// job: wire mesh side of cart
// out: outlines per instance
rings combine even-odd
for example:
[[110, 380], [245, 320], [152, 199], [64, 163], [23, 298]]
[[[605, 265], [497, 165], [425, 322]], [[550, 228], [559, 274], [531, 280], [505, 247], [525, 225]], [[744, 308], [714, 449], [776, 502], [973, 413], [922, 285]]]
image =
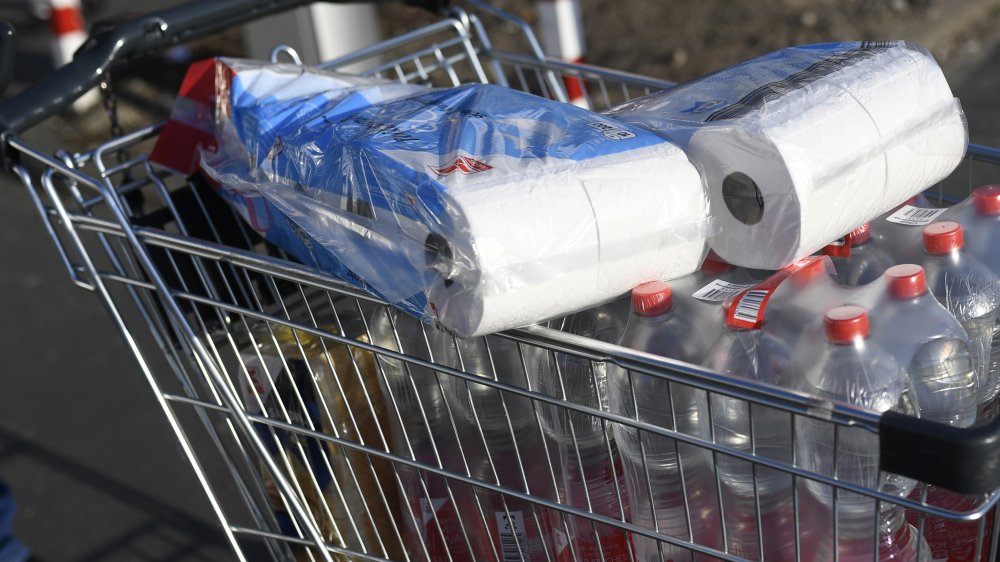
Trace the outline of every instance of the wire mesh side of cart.
[[[151, 126], [87, 152], [49, 157], [18, 141], [12, 147], [43, 166], [39, 173], [19, 164], [17, 170], [55, 242], [73, 282], [101, 296], [158, 399], [236, 551], [246, 559], [262, 548], [274, 559], [509, 560], [636, 559], [633, 547], [620, 558], [608, 536], [624, 536], [627, 545], [653, 544], [654, 555], [668, 561], [677, 546], [725, 560], [764, 558], [763, 552], [740, 552], [727, 539], [751, 526], [760, 545], [769, 514], [758, 493], [749, 494], [756, 516], [749, 522], [726, 517], [725, 483], [716, 470], [698, 475], [702, 494], [717, 498], [708, 516], [722, 541], [705, 541], [693, 529], [699, 514], [692, 485], [696, 470], [679, 451], [691, 449], [711, 458], [709, 468], [729, 458], [753, 467], [752, 493], [758, 490], [758, 475], [770, 470], [785, 479], [791, 509], [780, 523], [793, 531], [795, 560], [805, 560], [818, 543], [837, 544], [842, 536], [837, 517], [823, 525], [819, 540], [801, 531], [810, 506], [802, 486], [826, 486], [834, 499], [867, 497], [874, 515], [867, 538], [878, 549], [881, 506], [901, 505], [913, 513], [919, 530], [943, 519], [970, 521], [973, 549], [996, 552], [997, 522], [986, 516], [997, 496], [967, 498], [958, 507], [922, 506], [928, 488], [919, 485], [912, 500], [803, 469], [796, 460], [757, 455], [752, 431], [746, 448], [723, 444], [712, 435], [684, 433], [676, 421], [658, 424], [609, 412], [601, 392], [580, 396], [566, 390], [582, 378], [597, 384], [612, 369], [632, 380], [668, 381], [668, 387], [728, 398], [753, 416], [768, 409], [785, 414], [791, 432], [802, 419], [826, 425], [835, 442], [844, 431], [878, 432], [878, 416], [851, 408], [816, 404], [803, 397], [537, 326], [466, 342], [415, 322], [356, 289], [294, 263], [260, 237], [201, 180], [177, 177], [152, 166], [145, 155], [160, 126]], [[564, 79], [582, 80], [591, 107], [597, 110], [669, 85], [652, 79], [542, 59], [529, 33], [525, 35], [529, 55], [494, 49], [478, 16], [458, 11], [456, 16], [326, 65], [369, 63], [368, 75], [445, 86], [470, 81], [492, 82], [562, 100]], [[613, 468], [601, 477], [617, 493], [604, 495], [583, 467], [594, 458], [622, 455], [613, 436], [616, 426], [639, 434], [640, 455], [653, 455], [642, 443], [672, 447], [681, 492], [673, 495], [678, 521], [631, 522], [630, 512], [663, 498], [626, 497], [622, 471]], [[995, 171], [1000, 161], [991, 151], [978, 149], [940, 189], [941, 195], [968, 191]], [[555, 387], [536, 384], [542, 369], [554, 376]], [[598, 427], [599, 440], [583, 443], [580, 432]], [[123, 147], [135, 156], [119, 164], [117, 156]]]

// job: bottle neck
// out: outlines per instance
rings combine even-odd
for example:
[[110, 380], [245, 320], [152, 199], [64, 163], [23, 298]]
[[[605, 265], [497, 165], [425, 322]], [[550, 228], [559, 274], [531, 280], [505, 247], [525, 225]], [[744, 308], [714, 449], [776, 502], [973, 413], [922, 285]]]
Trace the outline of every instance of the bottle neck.
[[[890, 541], [895, 543], [901, 532], [909, 530], [905, 517], [905, 512], [901, 505], [886, 503], [882, 503], [879, 508], [878, 515], [880, 542]], [[841, 514], [838, 522], [841, 538], [848, 540], [862, 538], [870, 538], [875, 520], [874, 510], [866, 512], [859, 512], [853, 515], [846, 513]]]
[[927, 253], [928, 256], [935, 261], [948, 263], [957, 265], [961, 260], [962, 250], [960, 247], [944, 253]]
[[854, 350], [859, 352], [864, 350], [866, 345], [867, 337], [862, 336], [858, 336], [847, 342], [837, 342], [828, 340], [828, 344], [835, 350], [842, 350], [845, 352], [849, 350]]
[[890, 295], [889, 296], [889, 300], [893, 303], [898, 306], [914, 307], [922, 305], [926, 299], [926, 297], [930, 294], [928, 290], [914, 297], [908, 298], [900, 298]]

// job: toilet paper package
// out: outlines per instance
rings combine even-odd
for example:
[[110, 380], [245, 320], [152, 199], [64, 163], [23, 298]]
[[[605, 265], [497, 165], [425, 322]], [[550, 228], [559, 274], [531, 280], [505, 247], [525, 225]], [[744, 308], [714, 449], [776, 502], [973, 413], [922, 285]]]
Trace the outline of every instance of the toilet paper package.
[[[599, 304], [651, 279], [667, 279], [695, 272], [704, 257], [713, 228], [705, 188], [698, 171], [679, 148], [655, 134], [576, 107], [496, 86], [475, 84], [446, 89], [432, 89], [337, 75], [294, 77], [286, 84], [280, 68], [260, 69], [250, 63], [219, 60], [216, 67], [215, 148], [203, 151], [201, 169], [219, 185], [219, 191], [256, 230], [296, 258], [359, 286], [428, 321], [435, 321], [461, 336], [474, 336], [540, 321]], [[244, 68], [255, 71], [244, 81]], [[289, 77], [301, 68], [284, 69]]]
[[945, 178], [962, 160], [969, 140], [964, 115], [935, 60], [925, 49], [908, 43], [892, 41], [825, 44], [784, 49], [612, 109], [607, 113], [616, 119], [652, 130], [683, 147], [705, 177], [718, 230], [711, 248], [729, 263], [757, 269], [777, 269], [812, 253], [848, 232]]

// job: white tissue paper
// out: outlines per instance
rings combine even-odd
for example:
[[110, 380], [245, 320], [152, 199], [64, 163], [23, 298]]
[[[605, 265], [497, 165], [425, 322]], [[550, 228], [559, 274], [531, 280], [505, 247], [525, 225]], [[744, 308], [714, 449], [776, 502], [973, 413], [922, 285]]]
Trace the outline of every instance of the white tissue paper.
[[922, 48], [900, 41], [826, 44], [786, 49], [752, 60], [671, 89], [629, 102], [608, 112], [617, 119], [648, 128], [681, 145], [703, 173], [710, 193], [712, 214], [719, 229], [711, 248], [728, 262], [749, 268], [778, 269], [813, 252], [946, 177], [963, 158], [967, 145], [967, 129], [963, 113], [933, 57]]
[[218, 151], [204, 154], [201, 167], [223, 187], [219, 190], [263, 235], [295, 257], [362, 287], [425, 320], [434, 320], [461, 336], [476, 336], [561, 316], [610, 300], [643, 282], [687, 275], [700, 267], [712, 228], [704, 182], [683, 151], [659, 136], [584, 109], [500, 87], [476, 84], [441, 90], [407, 86], [301, 69], [263, 68], [244, 61], [219, 60], [216, 71]]

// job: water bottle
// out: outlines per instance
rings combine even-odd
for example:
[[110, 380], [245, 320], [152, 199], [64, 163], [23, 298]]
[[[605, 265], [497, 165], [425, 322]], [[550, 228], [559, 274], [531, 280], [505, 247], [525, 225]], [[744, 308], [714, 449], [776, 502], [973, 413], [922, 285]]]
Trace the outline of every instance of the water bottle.
[[[716, 460], [722, 491], [729, 553], [751, 560], [796, 562], [794, 515], [791, 499], [793, 481], [790, 474], [763, 467], [720, 453]], [[741, 452], [791, 464], [792, 460], [791, 415], [787, 412], [716, 393], [711, 396], [711, 411], [716, 443]], [[729, 314], [732, 301], [723, 304], [725, 331], [707, 355], [704, 364], [715, 371], [732, 376], [774, 385], [784, 384], [788, 375], [789, 350], [766, 330], [746, 328], [732, 321]], [[799, 522], [802, 529], [811, 526], [806, 522]], [[760, 512], [760, 527], [757, 523], [758, 504]], [[809, 515], [800, 509], [800, 515]]]
[[[1000, 185], [986, 185], [975, 189], [970, 198], [948, 209], [943, 217], [961, 223], [964, 234], [965, 251], [988, 268], [996, 277], [1000, 278]], [[987, 371], [989, 381], [1000, 384], [1000, 356], [1000, 326], [996, 326], [994, 331]], [[997, 417], [998, 404], [995, 399], [982, 414], [983, 422]]]
[[[963, 229], [967, 252], [985, 265], [996, 276], [1000, 279], [1000, 248], [996, 245], [1000, 237], [1000, 185], [984, 185], [976, 188], [970, 197], [961, 203], [949, 208], [943, 217], [960, 223]], [[935, 557], [943, 559], [942, 549], [946, 549], [947, 559], [953, 562], [973, 562], [976, 542], [978, 538], [978, 522], [963, 523], [932, 518], [928, 518], [929, 529], [925, 531]], [[927, 503], [962, 511], [979, 504], [979, 498], [954, 494], [934, 487], [928, 487]], [[989, 381], [1000, 381], [1000, 314], [994, 330], [987, 370]], [[986, 534], [982, 542], [982, 561], [990, 560], [993, 522], [997, 512], [994, 508], [986, 516]], [[980, 413], [980, 421], [987, 422], [995, 419], [1000, 412], [1000, 399], [994, 399], [992, 403], [987, 404]]]
[[[915, 400], [904, 370], [889, 353], [869, 339], [869, 318], [866, 309], [853, 305], [835, 307], [824, 315], [824, 329], [827, 342], [824, 352], [818, 357], [797, 355], [797, 363], [803, 367], [801, 379], [793, 386], [819, 399], [843, 402], [878, 412], [893, 410], [916, 415]], [[876, 531], [876, 499], [839, 489], [834, 513], [834, 488], [808, 479], [805, 486], [828, 511], [830, 517], [838, 517], [839, 534], [836, 546], [827, 538], [817, 550], [817, 561], [833, 560], [835, 548], [840, 561], [875, 560], [873, 531], [878, 532], [878, 560], [917, 561], [918, 544], [922, 560], [927, 560], [928, 548], [906, 521], [901, 507], [882, 503]], [[829, 422], [800, 415], [796, 420], [795, 446], [797, 459], [804, 469], [830, 476], [836, 474], [838, 479], [896, 495], [907, 496], [915, 483], [901, 476], [880, 473], [878, 436], [859, 427], [839, 427], [835, 440], [834, 425]], [[834, 442], [839, 447], [834, 455]]]
[[922, 255], [922, 228], [940, 217], [947, 210], [935, 207], [921, 194], [911, 199], [873, 220], [870, 224], [871, 235], [876, 245], [889, 256], [895, 264], [919, 262]]
[[[614, 433], [622, 458], [631, 505], [633, 523], [674, 537], [717, 549], [721, 546], [720, 523], [712, 457], [708, 450], [680, 442], [670, 437], [646, 433], [625, 425], [615, 424]], [[684, 434], [710, 441], [707, 395], [705, 391], [659, 377], [613, 367], [609, 373], [609, 405], [612, 412]], [[684, 361], [693, 361], [703, 356], [710, 341], [705, 341], [674, 313], [671, 287], [665, 282], [651, 282], [636, 287], [632, 292], [633, 310], [621, 342], [626, 347]], [[689, 550], [643, 537], [634, 536], [636, 559], [643, 561], [668, 560], [687, 562], [698, 559]]]
[[951, 221], [940, 221], [925, 227], [923, 233], [925, 252], [923, 263], [928, 287], [933, 295], [956, 317], [965, 329], [971, 345], [970, 350], [978, 379], [977, 400], [980, 412], [979, 419], [989, 419], [995, 410], [997, 397], [1000, 392], [1000, 379], [991, 376], [989, 369], [992, 352], [992, 344], [1000, 299], [997, 279], [987, 267], [973, 257], [964, 252], [964, 231], [958, 223]]
[[[608, 426], [601, 418], [555, 405], [538, 403], [539, 414], [552, 456], [552, 467], [558, 495], [562, 502], [583, 510], [621, 520], [629, 520], [629, 504], [622, 465], [617, 446]], [[607, 364], [564, 353], [542, 351], [537, 363], [538, 368], [529, 370], [532, 388], [545, 394], [603, 411], [608, 408]], [[575, 560], [631, 560], [631, 547], [626, 533], [618, 527], [596, 523], [588, 519], [552, 511], [549, 520], [555, 560], [559, 562]], [[623, 326], [621, 299], [550, 322], [549, 327], [600, 341], [613, 342], [620, 336]]]
[[879, 247], [877, 243], [872, 239], [870, 225], [866, 223], [846, 235], [840, 240], [823, 248], [821, 254], [830, 256], [836, 271], [836, 280], [840, 285], [857, 286], [866, 285], [880, 276], [889, 267], [894, 263], [891, 257]]
[[715, 342], [721, 335], [724, 328], [720, 321], [721, 305], [726, 299], [739, 293], [769, 276], [771, 272], [749, 269], [734, 266], [709, 253], [699, 271], [670, 281], [674, 310], [688, 325], [690, 330], [705, 342]]
[[[470, 470], [469, 461], [481, 458], [482, 451], [461, 438], [467, 426], [459, 417], [443, 386], [449, 375], [381, 354], [376, 358], [384, 376], [382, 382], [392, 436], [392, 452], [421, 463], [463, 474]], [[499, 556], [483, 522], [493, 517], [478, 501], [471, 486], [409, 467], [400, 467], [398, 471], [401, 482], [401, 508], [408, 549], [417, 559], [432, 562], [473, 562], [497, 560]], [[369, 324], [373, 343], [383, 348], [454, 368], [460, 368], [459, 357], [472, 357], [474, 353], [459, 349], [456, 338], [398, 310], [379, 307]]]
[[[820, 353], [823, 346], [823, 315], [827, 310], [853, 300], [850, 296], [856, 289], [839, 285], [833, 278], [833, 267], [829, 257], [820, 256], [803, 259], [785, 268], [752, 289], [746, 296], [753, 296], [754, 291], [760, 296], [750, 303], [760, 302], [756, 311], [749, 311], [766, 320], [768, 333], [791, 350], [801, 350], [805, 347], [812, 347], [814, 355]], [[736, 310], [746, 312], [744, 302], [747, 298], [741, 298]]]
[[[958, 427], [967, 427], [975, 423], [977, 414], [977, 379], [969, 349], [969, 339], [959, 323], [927, 290], [923, 267], [906, 263], [890, 268], [884, 273], [887, 280], [884, 298], [873, 312], [872, 319], [878, 343], [895, 357], [900, 364], [906, 366], [919, 405], [920, 417]], [[936, 561], [973, 562], [979, 523], [955, 521], [927, 516], [923, 526], [923, 535], [928, 545], [931, 559]], [[973, 508], [978, 498], [954, 493], [935, 486], [927, 486], [926, 499], [931, 505], [963, 511]], [[906, 510], [906, 519], [915, 528], [919, 528], [919, 512]], [[921, 491], [918, 487], [910, 495], [910, 499], [920, 501]], [[988, 560], [988, 546], [984, 546], [982, 561]]]
[[873, 340], [896, 359], [907, 371], [919, 408], [919, 417], [958, 427], [969, 427], [975, 422], [977, 413], [977, 375], [973, 365], [968, 336], [957, 319], [928, 292], [924, 269], [920, 265], [904, 264], [891, 267], [885, 273], [886, 283], [883, 296], [873, 308], [871, 321], [874, 333]]
[[[470, 465], [470, 475], [480, 480], [538, 497], [552, 497], [550, 479], [536, 460], [542, 451], [541, 435], [530, 399], [453, 376], [447, 376], [443, 382], [444, 391], [455, 406], [455, 416]], [[546, 560], [546, 549], [542, 534], [548, 512], [524, 500], [483, 489], [476, 489], [476, 499], [487, 517], [487, 527], [502, 562]], [[498, 336], [489, 336], [473, 339], [455, 339], [458, 356], [457, 368], [490, 380], [522, 388], [527, 386], [522, 351], [517, 342]]]

